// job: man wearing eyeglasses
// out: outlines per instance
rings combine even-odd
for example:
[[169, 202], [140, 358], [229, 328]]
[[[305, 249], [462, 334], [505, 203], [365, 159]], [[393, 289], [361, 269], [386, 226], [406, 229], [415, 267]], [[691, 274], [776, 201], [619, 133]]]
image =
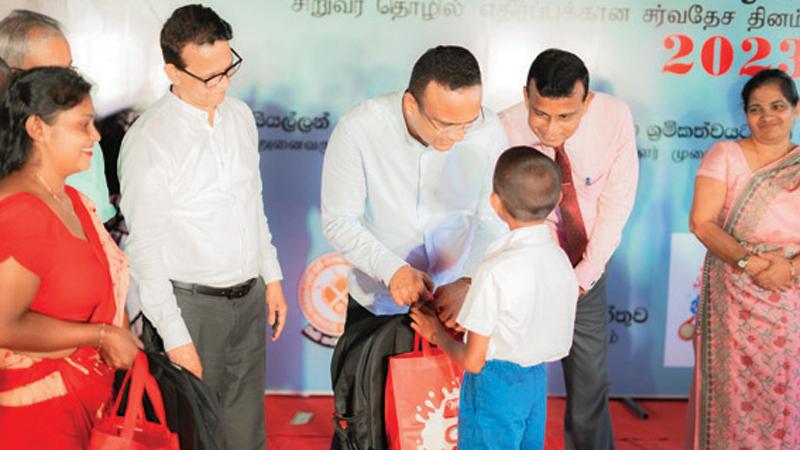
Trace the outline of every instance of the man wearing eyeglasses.
[[264, 449], [266, 442], [263, 397], [265, 382], [265, 323], [272, 325], [272, 341], [279, 337], [286, 321], [286, 305], [280, 282], [282, 275], [263, 207], [256, 124], [251, 110], [243, 101], [225, 96], [232, 78], [243, 62], [229, 44], [233, 34], [230, 25], [209, 8], [197, 4], [177, 8], [163, 26], [160, 39], [166, 73], [172, 83], [170, 91], [142, 115], [126, 134], [120, 154], [121, 206], [129, 224], [130, 236], [126, 250], [139, 285], [143, 311], [161, 336], [170, 359], [203, 378], [207, 385], [221, 396], [223, 436], [226, 449]]
[[349, 301], [344, 335], [359, 321], [369, 316], [400, 313], [416, 302], [433, 300], [443, 321], [453, 326], [467, 289], [488, 244], [502, 234], [504, 227], [489, 206], [492, 172], [497, 156], [507, 147], [505, 134], [495, 114], [482, 108], [481, 75], [477, 60], [467, 49], [454, 46], [438, 46], [427, 51], [415, 63], [407, 90], [368, 99], [355, 106], [339, 119], [327, 146], [322, 173], [321, 210], [324, 236], [353, 267], [348, 281]]

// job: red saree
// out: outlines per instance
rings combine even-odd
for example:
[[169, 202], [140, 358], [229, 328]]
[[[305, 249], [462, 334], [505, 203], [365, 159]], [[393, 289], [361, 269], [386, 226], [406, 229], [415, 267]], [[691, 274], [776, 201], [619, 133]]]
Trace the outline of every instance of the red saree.
[[[12, 257], [20, 264], [41, 278], [40, 287], [29, 310], [60, 319], [77, 322], [121, 324], [123, 311], [122, 306], [127, 285], [127, 263], [122, 252], [117, 249], [97, 218], [90, 213], [93, 208], [88, 200], [68, 186], [66, 192], [80, 221], [86, 240], [73, 235], [47, 205], [35, 196], [25, 193], [14, 194], [0, 201], [0, 262]], [[102, 362], [95, 348], [78, 348], [67, 357], [55, 359], [38, 358], [0, 348], [0, 432], [4, 448], [32, 448], [83, 449], [87, 447], [92, 426], [111, 397], [113, 371]]]

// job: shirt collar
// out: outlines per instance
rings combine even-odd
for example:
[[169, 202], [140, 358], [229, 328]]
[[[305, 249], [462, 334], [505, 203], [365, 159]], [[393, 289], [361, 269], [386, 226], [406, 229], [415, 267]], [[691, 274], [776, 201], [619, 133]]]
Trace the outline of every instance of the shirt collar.
[[396, 125], [404, 139], [405, 143], [410, 146], [416, 146], [423, 149], [429, 149], [430, 147], [421, 143], [412, 136], [410, 132], [403, 113], [403, 99], [404, 91], [399, 91], [391, 96], [391, 108], [394, 114], [393, 115], [396, 119]]
[[[210, 127], [208, 123], [208, 114], [207, 112], [188, 103], [173, 93], [171, 86], [170, 88], [167, 97], [170, 104], [171, 105], [179, 110], [183, 114], [196, 120]], [[217, 127], [222, 120], [222, 115], [219, 107], [215, 108], [214, 121], [214, 127]]]
[[550, 229], [545, 223], [518, 228], [511, 231], [493, 243], [490, 249], [493, 253], [510, 248], [515, 248], [531, 246], [536, 246], [544, 244], [553, 239]]

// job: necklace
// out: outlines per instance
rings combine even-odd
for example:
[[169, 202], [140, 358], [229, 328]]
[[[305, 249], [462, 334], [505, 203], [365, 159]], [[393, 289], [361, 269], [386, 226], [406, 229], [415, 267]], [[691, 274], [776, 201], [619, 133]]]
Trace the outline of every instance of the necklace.
[[55, 201], [56, 203], [62, 210], [65, 209], [62, 198], [54, 192], [48, 184], [38, 172], [35, 174], [37, 179], [43, 186], [49, 194]]

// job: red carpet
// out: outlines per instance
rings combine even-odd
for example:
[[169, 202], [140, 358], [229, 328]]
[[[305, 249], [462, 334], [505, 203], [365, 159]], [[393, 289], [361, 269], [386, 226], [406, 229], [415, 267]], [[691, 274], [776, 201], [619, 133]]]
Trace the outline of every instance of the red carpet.
[[[266, 397], [268, 450], [319, 450], [328, 449], [333, 428], [331, 420], [333, 405], [331, 397], [304, 397], [271, 395]], [[619, 401], [611, 401], [611, 410], [617, 441], [617, 450], [641, 449], [654, 450], [680, 449], [683, 445], [687, 402], [683, 400], [653, 400], [639, 402], [650, 414], [649, 420], [640, 419]], [[546, 442], [545, 449], [563, 449], [563, 425], [564, 399], [553, 398], [548, 401], [548, 413]], [[293, 418], [303, 418], [297, 414], [302, 412], [314, 413], [308, 423], [295, 425], [291, 424]]]

